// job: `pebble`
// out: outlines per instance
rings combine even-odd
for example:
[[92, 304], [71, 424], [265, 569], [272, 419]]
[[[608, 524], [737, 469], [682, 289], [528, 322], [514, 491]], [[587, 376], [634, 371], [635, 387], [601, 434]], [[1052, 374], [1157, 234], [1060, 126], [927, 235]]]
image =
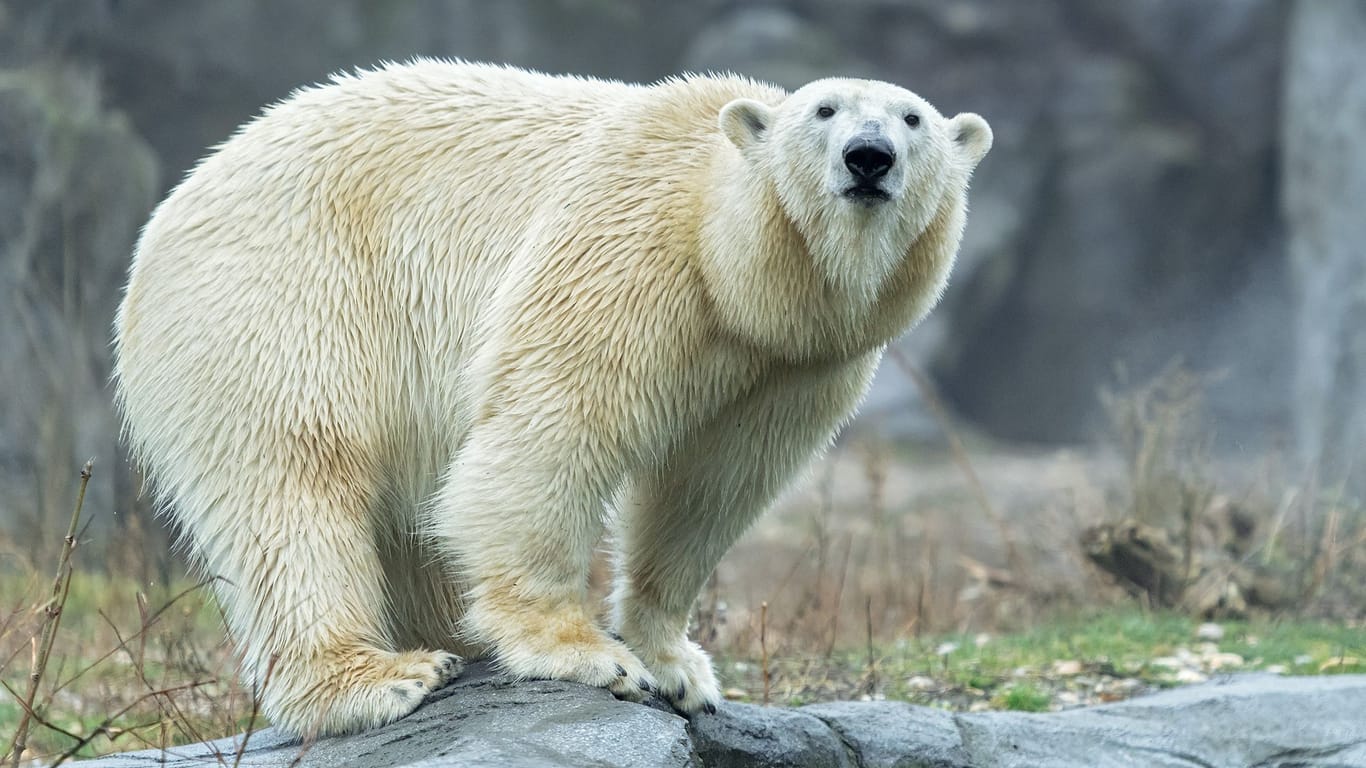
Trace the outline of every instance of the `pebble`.
[[1227, 667], [1240, 667], [1244, 665], [1245, 661], [1243, 657], [1237, 654], [1225, 652], [1211, 654], [1203, 659], [1207, 667], [1213, 670], [1217, 670]]
[[911, 677], [906, 680], [906, 685], [910, 690], [917, 691], [928, 691], [937, 689], [939, 685], [935, 680], [929, 677], [917, 675]]
[[1197, 639], [1216, 642], [1222, 640], [1225, 634], [1225, 630], [1221, 625], [1211, 622], [1201, 623], [1197, 629], [1196, 634]]
[[1080, 661], [1074, 660], [1059, 660], [1052, 663], [1052, 672], [1054, 675], [1070, 677], [1079, 675], [1082, 671], [1082, 665]]
[[1194, 669], [1184, 668], [1177, 671], [1174, 678], [1176, 682], [1183, 683], [1198, 683], [1205, 682], [1209, 679], [1207, 675]]

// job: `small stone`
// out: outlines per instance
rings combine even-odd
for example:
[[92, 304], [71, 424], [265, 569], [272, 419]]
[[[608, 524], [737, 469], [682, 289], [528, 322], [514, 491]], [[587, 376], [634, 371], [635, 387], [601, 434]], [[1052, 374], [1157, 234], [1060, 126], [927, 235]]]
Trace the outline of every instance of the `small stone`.
[[1225, 630], [1220, 624], [1210, 622], [1200, 624], [1196, 632], [1196, 637], [1201, 640], [1216, 642], [1222, 640], [1225, 634]]
[[985, 700], [979, 700], [973, 702], [969, 707], [968, 712], [982, 712], [990, 710], [991, 706], [989, 702]]
[[1214, 654], [1206, 658], [1205, 663], [1211, 669], [1216, 670], [1228, 667], [1242, 667], [1245, 663], [1244, 658], [1237, 654], [1225, 652]]
[[1287, 673], [1287, 667], [1282, 664], [1274, 664], [1266, 667], [1265, 671], [1270, 674], [1283, 675]]
[[722, 693], [723, 697], [728, 700], [747, 700], [749, 696], [748, 692], [743, 689], [731, 687], [733, 688], [726, 688]]
[[1052, 674], [1059, 676], [1069, 677], [1079, 675], [1082, 671], [1082, 665], [1080, 661], [1076, 660], [1058, 660], [1053, 662], [1052, 667]]
[[929, 677], [917, 675], [911, 677], [906, 680], [906, 684], [907, 688], [913, 691], [928, 691], [937, 689], [939, 686], [935, 680]]
[[1182, 659], [1172, 656], [1154, 658], [1150, 663], [1154, 666], [1175, 669], [1183, 666], [1184, 662]]
[[1208, 675], [1196, 670], [1188, 669], [1181, 669], [1177, 671], [1174, 678], [1177, 683], [1200, 683], [1208, 681]]
[[1077, 693], [1070, 691], [1064, 691], [1056, 694], [1056, 703], [1061, 707], [1073, 707], [1082, 705], [1082, 699]]

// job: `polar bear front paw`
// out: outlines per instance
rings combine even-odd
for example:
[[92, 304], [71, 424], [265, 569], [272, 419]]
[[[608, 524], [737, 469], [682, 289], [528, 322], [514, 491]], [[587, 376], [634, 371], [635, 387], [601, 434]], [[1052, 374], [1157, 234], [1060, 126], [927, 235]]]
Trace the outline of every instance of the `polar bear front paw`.
[[618, 698], [634, 702], [641, 702], [657, 690], [656, 681], [641, 661], [622, 643], [611, 638], [594, 624], [580, 609], [572, 608], [535, 615], [524, 613], [501, 614], [488, 606], [477, 604], [467, 617], [479, 637], [491, 642], [497, 662], [503, 671], [518, 679], [551, 679], [571, 681], [607, 689]]
[[607, 639], [604, 635], [601, 643], [577, 643], [537, 649], [533, 646], [500, 647], [497, 655], [501, 667], [509, 674], [520, 679], [552, 679], [579, 682], [590, 686], [605, 688], [618, 698], [628, 701], [641, 702], [658, 689], [655, 680], [640, 661], [625, 646]]
[[721, 692], [708, 655], [699, 645], [685, 638], [680, 638], [676, 643], [653, 654], [642, 654], [647, 667], [652, 671], [659, 686], [659, 695], [680, 712], [691, 714], [702, 712], [714, 714], [721, 700]]

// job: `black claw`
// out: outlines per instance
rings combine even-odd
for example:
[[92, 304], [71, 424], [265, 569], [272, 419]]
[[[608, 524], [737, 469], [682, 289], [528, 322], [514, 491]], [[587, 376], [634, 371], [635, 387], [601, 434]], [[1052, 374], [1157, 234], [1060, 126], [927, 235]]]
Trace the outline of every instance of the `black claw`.
[[705, 703], [703, 708], [705, 712], [709, 715], [714, 715], [717, 711], [717, 707], [714, 703], [709, 702]]
[[622, 665], [618, 663], [616, 666], [616, 673], [618, 677], [626, 677], [627, 673], [626, 669]]
[[612, 639], [620, 643], [624, 643], [624, 638], [620, 634], [612, 631], [609, 635]]
[[649, 681], [645, 680], [641, 680], [636, 683], [640, 689], [646, 692], [651, 694], [655, 693], [655, 688]]
[[672, 698], [676, 701], [681, 703], [686, 696], [687, 691], [685, 685], [680, 685], [677, 689], [675, 693]]

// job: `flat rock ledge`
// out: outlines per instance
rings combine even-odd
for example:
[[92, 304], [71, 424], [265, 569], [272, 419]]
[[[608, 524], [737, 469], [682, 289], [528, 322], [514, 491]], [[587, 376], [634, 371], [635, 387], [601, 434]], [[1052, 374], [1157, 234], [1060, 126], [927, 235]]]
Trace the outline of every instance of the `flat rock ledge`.
[[1244, 674], [1109, 705], [1044, 714], [1000, 712], [959, 714], [897, 702], [836, 702], [788, 709], [726, 702], [717, 714], [684, 719], [659, 703], [640, 705], [617, 701], [605, 691], [557, 681], [513, 683], [479, 662], [407, 718], [374, 731], [305, 744], [268, 729], [253, 733], [243, 748], [242, 736], [171, 749], [126, 753], [81, 763], [109, 768], [219, 764], [249, 766], [354, 766], [358, 768], [481, 766], [540, 768], [544, 766], [725, 767], [971, 768], [1077, 766], [1167, 768], [1366, 768], [1366, 675], [1303, 677]]

